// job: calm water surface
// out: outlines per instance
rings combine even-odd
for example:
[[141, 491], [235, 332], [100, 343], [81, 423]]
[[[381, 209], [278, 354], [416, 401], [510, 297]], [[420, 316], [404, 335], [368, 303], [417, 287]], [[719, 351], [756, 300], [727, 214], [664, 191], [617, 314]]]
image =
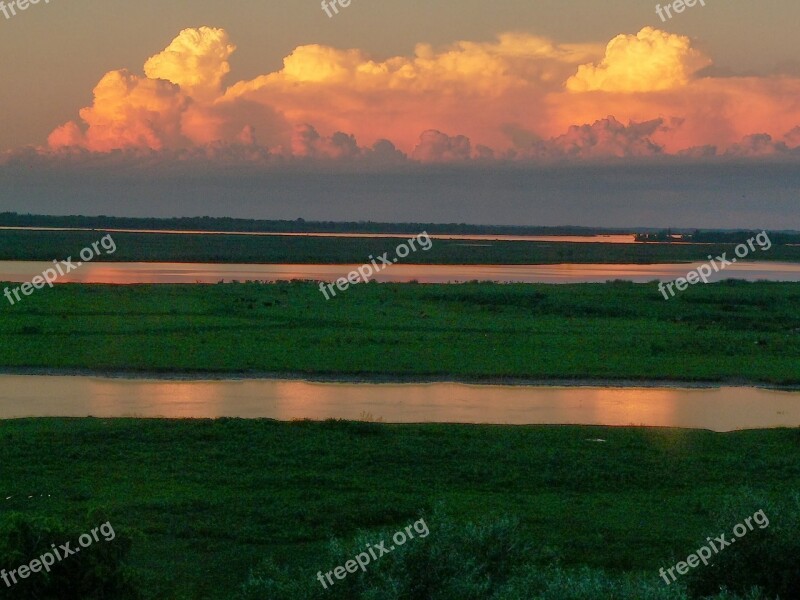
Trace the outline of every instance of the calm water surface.
[[[317, 237], [326, 238], [330, 237], [349, 238], [391, 238], [406, 239], [417, 235], [421, 232], [410, 232], [406, 234], [387, 233], [297, 232], [268, 232], [185, 230], [103, 228], [98, 229], [59, 227], [34, 227], [0, 226], [0, 230], [43, 231], [80, 231], [117, 232], [151, 234], [194, 235], [226, 235], [276, 237]], [[531, 241], [552, 242], [629, 244], [645, 242], [636, 242], [634, 234], [610, 234], [581, 236], [563, 235], [515, 235], [493, 234], [430, 234], [431, 239], [446, 240], [509, 241]], [[662, 242], [646, 242], [651, 244]], [[684, 243], [674, 241], [670, 243]]]
[[269, 379], [200, 381], [129, 379], [74, 376], [32, 376], [0, 375], [0, 418], [59, 416], [203, 418], [227, 417], [320, 420], [330, 418], [381, 420], [388, 422], [439, 422], [521, 424], [641, 425], [707, 429], [725, 431], [748, 428], [800, 427], [800, 392], [785, 392], [746, 387], [699, 388], [636, 388], [469, 385], [453, 383], [399, 384], [329, 383]]
[[[430, 265], [392, 264], [372, 278], [379, 282], [408, 282], [414, 280], [424, 283], [451, 283], [478, 280], [483, 281], [533, 283], [601, 283], [609, 280], [620, 279], [641, 283], [653, 281], [671, 281], [686, 274], [701, 263], [634, 265], [632, 264], [480, 265]], [[97, 262], [87, 263], [58, 279], [57, 283], [152, 284], [209, 283], [255, 280], [264, 281], [297, 280], [334, 281], [361, 265], [277, 264], [246, 264]], [[738, 262], [711, 276], [711, 281], [731, 278], [757, 280], [800, 282], [800, 263], [762, 262]], [[0, 261], [0, 281], [25, 282], [52, 266], [52, 262]]]

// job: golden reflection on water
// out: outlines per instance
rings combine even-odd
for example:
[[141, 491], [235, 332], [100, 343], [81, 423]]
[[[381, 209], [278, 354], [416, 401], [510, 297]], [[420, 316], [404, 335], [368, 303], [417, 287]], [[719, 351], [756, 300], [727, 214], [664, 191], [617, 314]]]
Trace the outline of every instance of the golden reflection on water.
[[[545, 283], [589, 283], [620, 279], [643, 283], [655, 280], [668, 281], [684, 276], [697, 264], [635, 264], [479, 265], [437, 265], [393, 264], [371, 277], [377, 282], [405, 282], [416, 280], [422, 283], [439, 283], [487, 280], [500, 282]], [[57, 279], [56, 283], [134, 284], [185, 284], [202, 283], [211, 284], [223, 281], [262, 281], [295, 280], [334, 281], [361, 265], [283, 264], [248, 264], [97, 262], [85, 264]], [[800, 263], [755, 263], [739, 262], [711, 276], [710, 281], [731, 277], [752, 280], [800, 281]], [[0, 281], [26, 282], [53, 265], [45, 262], [0, 261]]]
[[587, 424], [621, 426], [635, 425], [698, 428], [726, 431], [745, 428], [800, 427], [800, 392], [783, 392], [753, 388], [714, 388], [702, 389], [498, 386], [445, 383], [415, 384], [375, 384], [319, 383], [284, 380], [230, 380], [208, 381], [125, 379], [116, 378], [0, 375], [0, 418], [59, 416], [203, 418], [228, 417], [320, 420], [330, 418], [380, 420], [387, 422], [447, 422], [517, 424]]
[[[308, 237], [331, 238], [388, 238], [405, 239], [418, 235], [419, 231], [405, 234], [387, 233], [306, 232], [264, 232], [185, 230], [108, 228], [96, 229], [85, 228], [0, 226], [0, 230], [55, 231], [87, 231], [137, 233], [144, 234], [201, 235], [249, 236], [262, 237]], [[638, 244], [643, 242], [636, 242], [634, 234], [613, 234], [578, 236], [562, 235], [516, 235], [494, 234], [430, 234], [431, 239], [477, 241], [532, 241], [588, 243]], [[652, 245], [663, 242], [646, 242]]]

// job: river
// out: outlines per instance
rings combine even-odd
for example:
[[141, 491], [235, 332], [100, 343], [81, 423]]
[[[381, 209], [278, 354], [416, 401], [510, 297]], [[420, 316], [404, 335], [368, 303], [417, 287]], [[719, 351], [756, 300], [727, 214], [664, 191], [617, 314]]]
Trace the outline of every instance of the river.
[[[372, 277], [377, 282], [455, 283], [475, 280], [508, 283], [598, 283], [619, 279], [642, 283], [654, 281], [672, 281], [697, 267], [700, 263], [678, 263], [674, 264], [567, 264], [545, 265], [436, 265], [392, 264]], [[141, 284], [181, 284], [244, 281], [309, 280], [333, 282], [361, 265], [299, 264], [237, 264], [134, 262], [89, 262], [57, 279], [56, 283]], [[726, 269], [711, 275], [710, 281], [733, 278], [752, 281], [759, 280], [800, 282], [800, 263], [768, 262], [742, 262], [729, 265]], [[51, 267], [53, 263], [24, 261], [0, 261], [0, 281], [26, 282]]]
[[82, 376], [0, 375], [0, 418], [43, 417], [134, 417], [209, 418], [226, 417], [319, 420], [333, 418], [401, 423], [420, 422], [513, 424], [566, 424], [677, 427], [726, 431], [749, 428], [800, 427], [800, 392], [771, 390], [751, 387], [625, 387], [593, 386], [585, 387], [476, 385], [457, 383], [414, 383], [410, 384], [338, 383], [272, 379], [208, 380], [134, 379]]

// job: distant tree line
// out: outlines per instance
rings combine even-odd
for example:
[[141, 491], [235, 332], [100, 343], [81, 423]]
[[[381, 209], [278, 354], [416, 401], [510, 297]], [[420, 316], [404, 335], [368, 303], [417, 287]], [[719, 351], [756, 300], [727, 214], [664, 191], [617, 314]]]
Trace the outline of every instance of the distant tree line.
[[[738, 244], [760, 233], [762, 230], [700, 230], [676, 232], [670, 229], [653, 232], [638, 233], [634, 236], [637, 242], [678, 242]], [[772, 244], [800, 244], [800, 232], [790, 231], [781, 231], [775, 232], [767, 231]]]
[[[739, 243], [761, 232], [744, 230], [737, 231], [639, 228], [637, 233], [630, 229], [623, 229], [571, 226], [478, 225], [461, 223], [388, 223], [368, 221], [307, 221], [301, 218], [293, 220], [265, 220], [224, 217], [194, 217], [154, 218], [74, 215], [66, 216], [23, 214], [12, 212], [0, 212], [0, 227], [40, 227], [94, 229], [122, 229], [241, 232], [286, 233], [341, 233], [408, 234], [426, 231], [431, 234], [512, 235], [563, 235], [578, 236], [634, 234], [637, 242], [651, 242]], [[771, 241], [777, 244], [800, 243], [800, 232], [782, 231], [769, 233]]]
[[292, 220], [264, 220], [217, 217], [143, 218], [101, 216], [61, 216], [22, 214], [3, 211], [0, 215], [0, 226], [11, 227], [48, 227], [102, 229], [160, 229], [184, 231], [189, 230], [259, 232], [288, 233], [292, 232], [305, 233], [417, 233], [424, 230], [431, 234], [548, 235], [567, 235], [580, 236], [622, 234], [631, 234], [631, 229], [608, 229], [572, 226], [547, 227], [543, 226], [497, 226], [489, 225], [425, 223], [384, 223], [368, 221], [349, 222]]

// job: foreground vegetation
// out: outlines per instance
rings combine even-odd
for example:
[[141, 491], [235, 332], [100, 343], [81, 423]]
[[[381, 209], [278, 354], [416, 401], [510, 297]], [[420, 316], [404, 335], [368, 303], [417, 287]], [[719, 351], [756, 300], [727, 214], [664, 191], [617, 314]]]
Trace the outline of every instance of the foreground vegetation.
[[[399, 238], [297, 237], [139, 233], [112, 232], [118, 250], [112, 254], [100, 254], [94, 261], [117, 262], [123, 261], [166, 262], [365, 264], [370, 257], [393, 251], [404, 239]], [[719, 256], [724, 252], [733, 257], [736, 244], [747, 240], [749, 236], [743, 234], [737, 241], [726, 243], [694, 244], [626, 244], [512, 241], [434, 240], [431, 250], [412, 253], [405, 262], [420, 264], [547, 264], [570, 263], [643, 264], [685, 262], [706, 262], [708, 255]], [[49, 261], [76, 255], [104, 235], [104, 231], [1, 231], [0, 236], [0, 260], [32, 260]], [[800, 246], [775, 244], [767, 251], [756, 250], [747, 256], [747, 261], [777, 261], [800, 262]], [[414, 230], [410, 235], [417, 235], [422, 230]]]
[[667, 302], [653, 284], [506, 285], [492, 284], [434, 285], [394, 284], [358, 284], [326, 301], [315, 283], [129, 286], [63, 285], [43, 289], [0, 312], [0, 368], [87, 369], [98, 371], [288, 374], [359, 378], [445, 378], [466, 380], [529, 379], [601, 379], [759, 382], [790, 385], [800, 385], [800, 284], [729, 282], [693, 286]]
[[[393, 425], [331, 421], [317, 423], [232, 420], [30, 419], [0, 422], [0, 568], [14, 568], [36, 556], [3, 542], [11, 535], [50, 547], [109, 520], [120, 539], [99, 545], [100, 557], [71, 556], [60, 575], [93, 573], [123, 587], [135, 582], [143, 598], [184, 600], [286, 598], [458, 600], [586, 600], [599, 598], [680, 600], [701, 597], [726, 586], [741, 598], [797, 598], [800, 512], [793, 497], [800, 484], [800, 436], [795, 429], [727, 433], [644, 428]], [[374, 544], [421, 517], [431, 533], [423, 539], [416, 539], [324, 593], [315, 576], [343, 564], [369, 543]], [[657, 570], [671, 566], [759, 509], [770, 518], [769, 528], [754, 530], [717, 556], [717, 567], [699, 567], [667, 588]], [[62, 587], [59, 596], [14, 596], [10, 597], [111, 598], [115, 595], [77, 596]], [[65, 525], [44, 527], [36, 520], [45, 517]], [[21, 519], [35, 523], [28, 529], [19, 525]], [[766, 589], [748, 596], [754, 584]]]

